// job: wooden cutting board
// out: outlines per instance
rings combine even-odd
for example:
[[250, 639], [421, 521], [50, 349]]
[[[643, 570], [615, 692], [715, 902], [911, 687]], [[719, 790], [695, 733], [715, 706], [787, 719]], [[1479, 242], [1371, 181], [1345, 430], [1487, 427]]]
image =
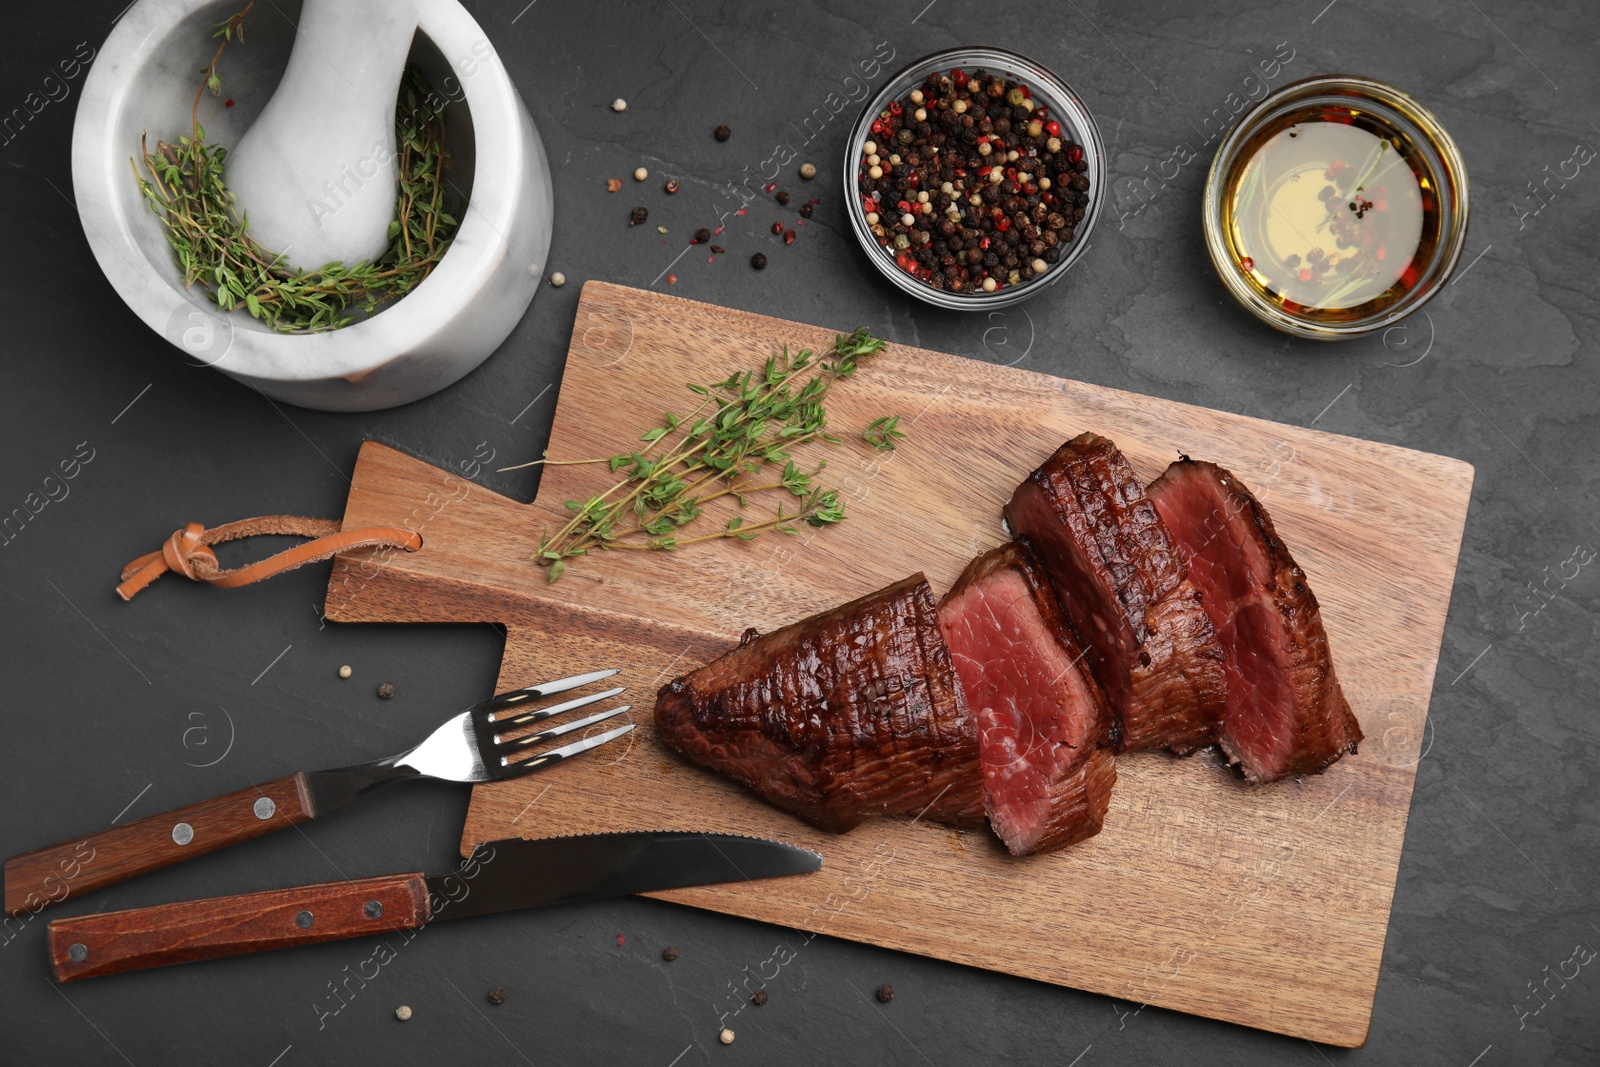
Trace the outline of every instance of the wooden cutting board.
[[[339, 621], [498, 622], [508, 628], [500, 689], [602, 667], [622, 667], [638, 729], [623, 741], [543, 775], [475, 789], [461, 847], [494, 838], [647, 828], [732, 831], [780, 838], [822, 851], [826, 868], [808, 877], [672, 891], [664, 899], [1098, 992], [1133, 1006], [1153, 1004], [1342, 1046], [1360, 1046], [1367, 1032], [1426, 714], [1467, 511], [1473, 468], [1457, 460], [1176, 403], [896, 345], [829, 395], [831, 425], [843, 432], [825, 475], [846, 497], [850, 520], [822, 531], [698, 545], [676, 553], [612, 552], [577, 561], [555, 585], [530, 563], [542, 531], [565, 520], [562, 503], [610, 485], [601, 466], [550, 466], [530, 506], [372, 442], [359, 454], [345, 526], [410, 524], [426, 542], [414, 555], [367, 551], [340, 558], [330, 582], [327, 615]], [[1003, 541], [999, 511], [1016, 483], [1058, 444], [1086, 429], [1112, 437], [1147, 480], [1181, 452], [1227, 465], [1264, 500], [1319, 597], [1343, 686], [1368, 738], [1359, 752], [1317, 778], [1252, 789], [1207, 753], [1185, 761], [1152, 752], [1125, 757], [1103, 834], [1060, 854], [1017, 861], [988, 832], [878, 819], [840, 837], [819, 832], [665, 749], [651, 728], [654, 690], [672, 677], [721, 654], [747, 626], [771, 629], [923, 570], [941, 594], [970, 557]], [[824, 349], [833, 331], [591, 281], [582, 292], [549, 448], [556, 460], [626, 452], [669, 404], [681, 413], [693, 405], [683, 382], [717, 380], [787, 345]], [[882, 414], [899, 414], [910, 437], [887, 456], [853, 439], [855, 430]], [[771, 982], [806, 940], [789, 945], [742, 980]], [[748, 993], [728, 984], [726, 1011], [748, 1002]]]

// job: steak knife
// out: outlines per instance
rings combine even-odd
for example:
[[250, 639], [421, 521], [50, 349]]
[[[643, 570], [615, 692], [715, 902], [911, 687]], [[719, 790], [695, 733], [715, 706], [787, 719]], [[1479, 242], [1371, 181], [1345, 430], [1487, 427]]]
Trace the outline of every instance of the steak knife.
[[770, 840], [726, 834], [667, 831], [642, 831], [527, 840], [514, 837], [483, 844], [453, 873], [433, 878], [420, 872], [326, 883], [58, 919], [47, 926], [53, 976], [60, 982], [219, 957], [424, 927], [435, 921], [683, 887], [802, 874], [821, 869], [823, 858], [810, 850]]

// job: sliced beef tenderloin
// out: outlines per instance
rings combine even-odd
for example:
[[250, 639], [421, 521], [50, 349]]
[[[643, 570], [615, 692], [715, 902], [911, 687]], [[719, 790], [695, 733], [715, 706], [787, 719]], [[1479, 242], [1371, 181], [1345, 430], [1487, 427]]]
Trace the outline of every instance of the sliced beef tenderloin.
[[1077, 633], [1088, 643], [1093, 670], [1120, 719], [1119, 750], [1165, 748], [1186, 753], [1217, 741], [1226, 700], [1223, 655], [1212, 626], [1188, 577], [1186, 559], [1175, 549], [1163, 522], [1126, 459], [1111, 441], [1088, 432], [1066, 443], [1021, 484], [1004, 510], [1010, 529], [1033, 544]]
[[671, 681], [658, 692], [654, 721], [663, 740], [680, 754], [748, 787], [771, 802], [825, 829], [844, 833], [871, 816], [909, 814], [963, 826], [981, 826], [984, 817], [976, 731], [939, 628], [936, 601], [924, 576], [919, 573], [883, 590], [764, 635], [749, 630], [736, 648], [709, 664]]
[[991, 826], [1015, 856], [1055, 851], [1101, 831], [1115, 780], [1115, 759], [1110, 747], [1116, 723], [1037, 559], [1027, 545], [1013, 541], [974, 559], [939, 606], [939, 621], [970, 708], [977, 721], [986, 810]]
[[1184, 459], [1171, 465], [1147, 492], [1189, 561], [1190, 578], [1203, 594], [1203, 603], [1225, 651], [1228, 704], [1221, 741], [1225, 751], [1251, 781], [1262, 782], [1319, 772], [1355, 748], [1363, 735], [1337, 680], [1319, 607], [1303, 573], [1278, 535], [1265, 508], [1236, 476], [1218, 465]]

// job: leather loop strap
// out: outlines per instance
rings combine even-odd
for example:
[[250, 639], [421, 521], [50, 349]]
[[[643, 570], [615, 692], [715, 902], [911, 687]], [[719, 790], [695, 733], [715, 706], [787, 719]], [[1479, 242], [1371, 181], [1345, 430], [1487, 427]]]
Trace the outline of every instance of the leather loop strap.
[[[401, 528], [375, 527], [344, 531], [336, 520], [276, 515], [248, 519], [208, 529], [194, 522], [174, 532], [160, 550], [140, 557], [124, 567], [116, 593], [125, 601], [167, 571], [225, 588], [243, 586], [350, 549], [386, 545], [413, 552], [423, 545], [419, 534]], [[299, 536], [310, 539], [306, 543], [250, 565], [229, 570], [221, 569], [210, 546], [233, 540], [266, 534]]]

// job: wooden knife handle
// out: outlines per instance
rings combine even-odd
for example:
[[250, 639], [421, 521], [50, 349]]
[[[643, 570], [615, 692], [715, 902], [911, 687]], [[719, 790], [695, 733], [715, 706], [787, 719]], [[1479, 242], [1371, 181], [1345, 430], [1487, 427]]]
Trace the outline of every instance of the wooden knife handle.
[[430, 920], [429, 892], [421, 872], [221, 897], [54, 920], [48, 925], [48, 941], [54, 978], [61, 982], [185, 962], [361, 936], [423, 926]]
[[295, 774], [81, 838], [11, 857], [5, 864], [5, 913], [11, 917], [33, 912], [90, 891], [307, 820], [312, 817], [302, 774]]

